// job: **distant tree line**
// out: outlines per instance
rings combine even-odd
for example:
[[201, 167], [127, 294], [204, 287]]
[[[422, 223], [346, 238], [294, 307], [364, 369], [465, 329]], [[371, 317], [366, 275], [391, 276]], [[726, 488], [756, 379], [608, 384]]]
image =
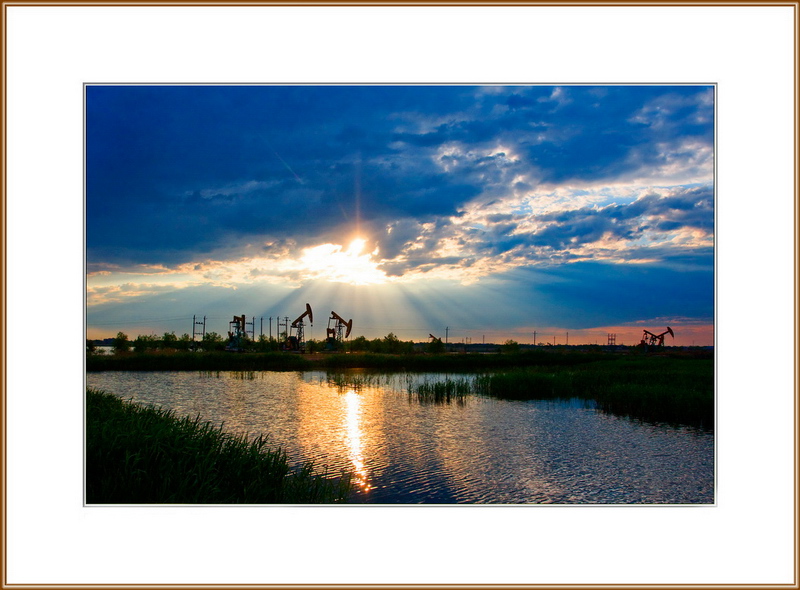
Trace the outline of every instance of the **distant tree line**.
[[[124, 332], [119, 332], [111, 341], [112, 353], [118, 354], [150, 352], [162, 350], [185, 351], [193, 350], [212, 351], [224, 351], [229, 341], [216, 332], [207, 332], [201, 340], [193, 340], [189, 333], [178, 336], [173, 332], [168, 332], [160, 336], [154, 335], [138, 335], [133, 341]], [[410, 354], [420, 347], [415, 342], [402, 340], [391, 332], [385, 336], [369, 340], [363, 336], [359, 336], [347, 342], [334, 344], [326, 340], [317, 340], [311, 339], [306, 341], [306, 351], [310, 353], [333, 350], [382, 354]], [[238, 343], [239, 349], [246, 352], [268, 352], [281, 350], [281, 341], [267, 337], [262, 334], [258, 339], [242, 338]], [[440, 338], [424, 344], [424, 351], [435, 354], [444, 353], [446, 349]], [[91, 354], [101, 354], [102, 350], [97, 348], [95, 341], [87, 339], [87, 352]]]

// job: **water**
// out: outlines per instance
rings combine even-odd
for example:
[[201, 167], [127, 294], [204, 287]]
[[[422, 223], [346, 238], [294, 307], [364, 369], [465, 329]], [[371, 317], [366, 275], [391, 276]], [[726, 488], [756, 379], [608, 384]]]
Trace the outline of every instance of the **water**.
[[337, 475], [343, 468], [356, 474], [352, 502], [403, 503], [693, 504], [714, 502], [714, 434], [694, 429], [642, 423], [606, 414], [579, 402], [507, 401], [472, 395], [450, 403], [424, 403], [408, 392], [409, 383], [442, 379], [443, 375], [355, 375], [356, 383], [336, 384], [323, 372], [286, 373], [282, 372], [108, 372], [87, 374], [87, 385], [138, 402], [173, 409], [177, 415], [198, 415], [235, 433], [267, 433], [272, 446], [281, 446], [294, 464], [313, 459], [316, 467]]

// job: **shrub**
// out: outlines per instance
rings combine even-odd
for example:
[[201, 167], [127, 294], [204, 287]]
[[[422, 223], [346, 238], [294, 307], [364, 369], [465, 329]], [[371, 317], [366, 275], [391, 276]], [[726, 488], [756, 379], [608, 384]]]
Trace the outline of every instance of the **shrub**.
[[165, 349], [178, 349], [178, 339], [174, 332], [164, 333], [162, 339], [161, 346]]
[[225, 346], [225, 340], [218, 333], [214, 332], [207, 332], [204, 336], [201, 345], [202, 349], [207, 351], [220, 350], [224, 350]]
[[131, 346], [127, 335], [122, 332], [118, 332], [116, 336], [112, 341], [113, 350], [115, 354], [121, 353], [125, 353], [129, 352]]
[[154, 335], [139, 335], [133, 342], [134, 351], [138, 353], [154, 350], [158, 347], [159, 343], [158, 338]]

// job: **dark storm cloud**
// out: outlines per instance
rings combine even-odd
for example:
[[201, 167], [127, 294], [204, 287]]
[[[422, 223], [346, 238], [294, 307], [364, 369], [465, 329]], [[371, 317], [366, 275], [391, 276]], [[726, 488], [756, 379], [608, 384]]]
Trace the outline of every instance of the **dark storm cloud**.
[[592, 97], [594, 88], [574, 87], [562, 89], [565, 97], [564, 106], [557, 110], [557, 116], [549, 119], [543, 139], [540, 143], [522, 142], [530, 161], [543, 169], [542, 181], [561, 182], [572, 179], [592, 180], [615, 177], [639, 168], [660, 165], [678, 147], [672, 145], [678, 138], [683, 142], [692, 139], [710, 147], [712, 139], [710, 131], [713, 121], [713, 105], [708, 90], [698, 93], [696, 89], [651, 87], [639, 88], [640, 92], [631, 93], [620, 87], [609, 88], [602, 97]]
[[426, 273], [435, 269], [444, 263], [457, 264], [462, 260], [459, 258], [435, 259], [419, 256], [396, 261], [392, 261], [381, 264], [380, 268], [388, 277], [400, 277], [411, 271]]
[[[543, 181], [610, 179], [633, 170], [672, 162], [682, 156], [679, 140], [711, 145], [712, 113], [708, 88], [683, 87], [513, 87], [486, 89], [456, 86], [428, 87], [247, 87], [88, 86], [86, 93], [87, 247], [90, 262], [183, 263], [222, 246], [292, 238], [302, 245], [324, 236], [335, 236], [357, 221], [378, 227], [402, 219], [424, 222], [456, 214], [475, 197], [490, 199], [534, 188], [531, 174]], [[625, 212], [574, 212], [572, 236], [592, 236], [625, 217]], [[699, 222], [705, 211], [687, 208], [683, 217], [659, 220], [662, 229], [680, 223]], [[399, 232], [382, 240], [383, 250], [392, 255], [413, 237]], [[559, 238], [544, 231], [539, 240], [554, 244]]]
[[422, 225], [417, 221], [413, 219], [404, 219], [395, 221], [388, 225], [386, 234], [379, 239], [380, 254], [382, 258], [389, 259], [394, 259], [408, 246], [413, 243], [422, 232]]

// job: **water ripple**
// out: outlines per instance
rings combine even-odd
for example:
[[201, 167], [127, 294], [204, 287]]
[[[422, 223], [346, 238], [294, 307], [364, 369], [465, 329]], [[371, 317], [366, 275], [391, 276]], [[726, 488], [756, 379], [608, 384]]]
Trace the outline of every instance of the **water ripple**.
[[118, 394], [125, 399], [173, 409], [177, 415], [198, 415], [235, 433], [268, 434], [271, 443], [284, 449], [294, 463], [312, 460], [317, 467], [335, 475], [344, 470], [355, 473], [356, 488], [352, 501], [379, 503], [617, 503], [709, 503], [714, 501], [713, 434], [691, 429], [639, 423], [605, 414], [582, 403], [520, 402], [469, 396], [463, 404], [416, 403], [407, 393], [410, 383], [442, 379], [443, 375], [359, 375], [357, 379], [337, 380], [324, 373], [271, 373], [110, 372], [87, 374], [88, 385]]

